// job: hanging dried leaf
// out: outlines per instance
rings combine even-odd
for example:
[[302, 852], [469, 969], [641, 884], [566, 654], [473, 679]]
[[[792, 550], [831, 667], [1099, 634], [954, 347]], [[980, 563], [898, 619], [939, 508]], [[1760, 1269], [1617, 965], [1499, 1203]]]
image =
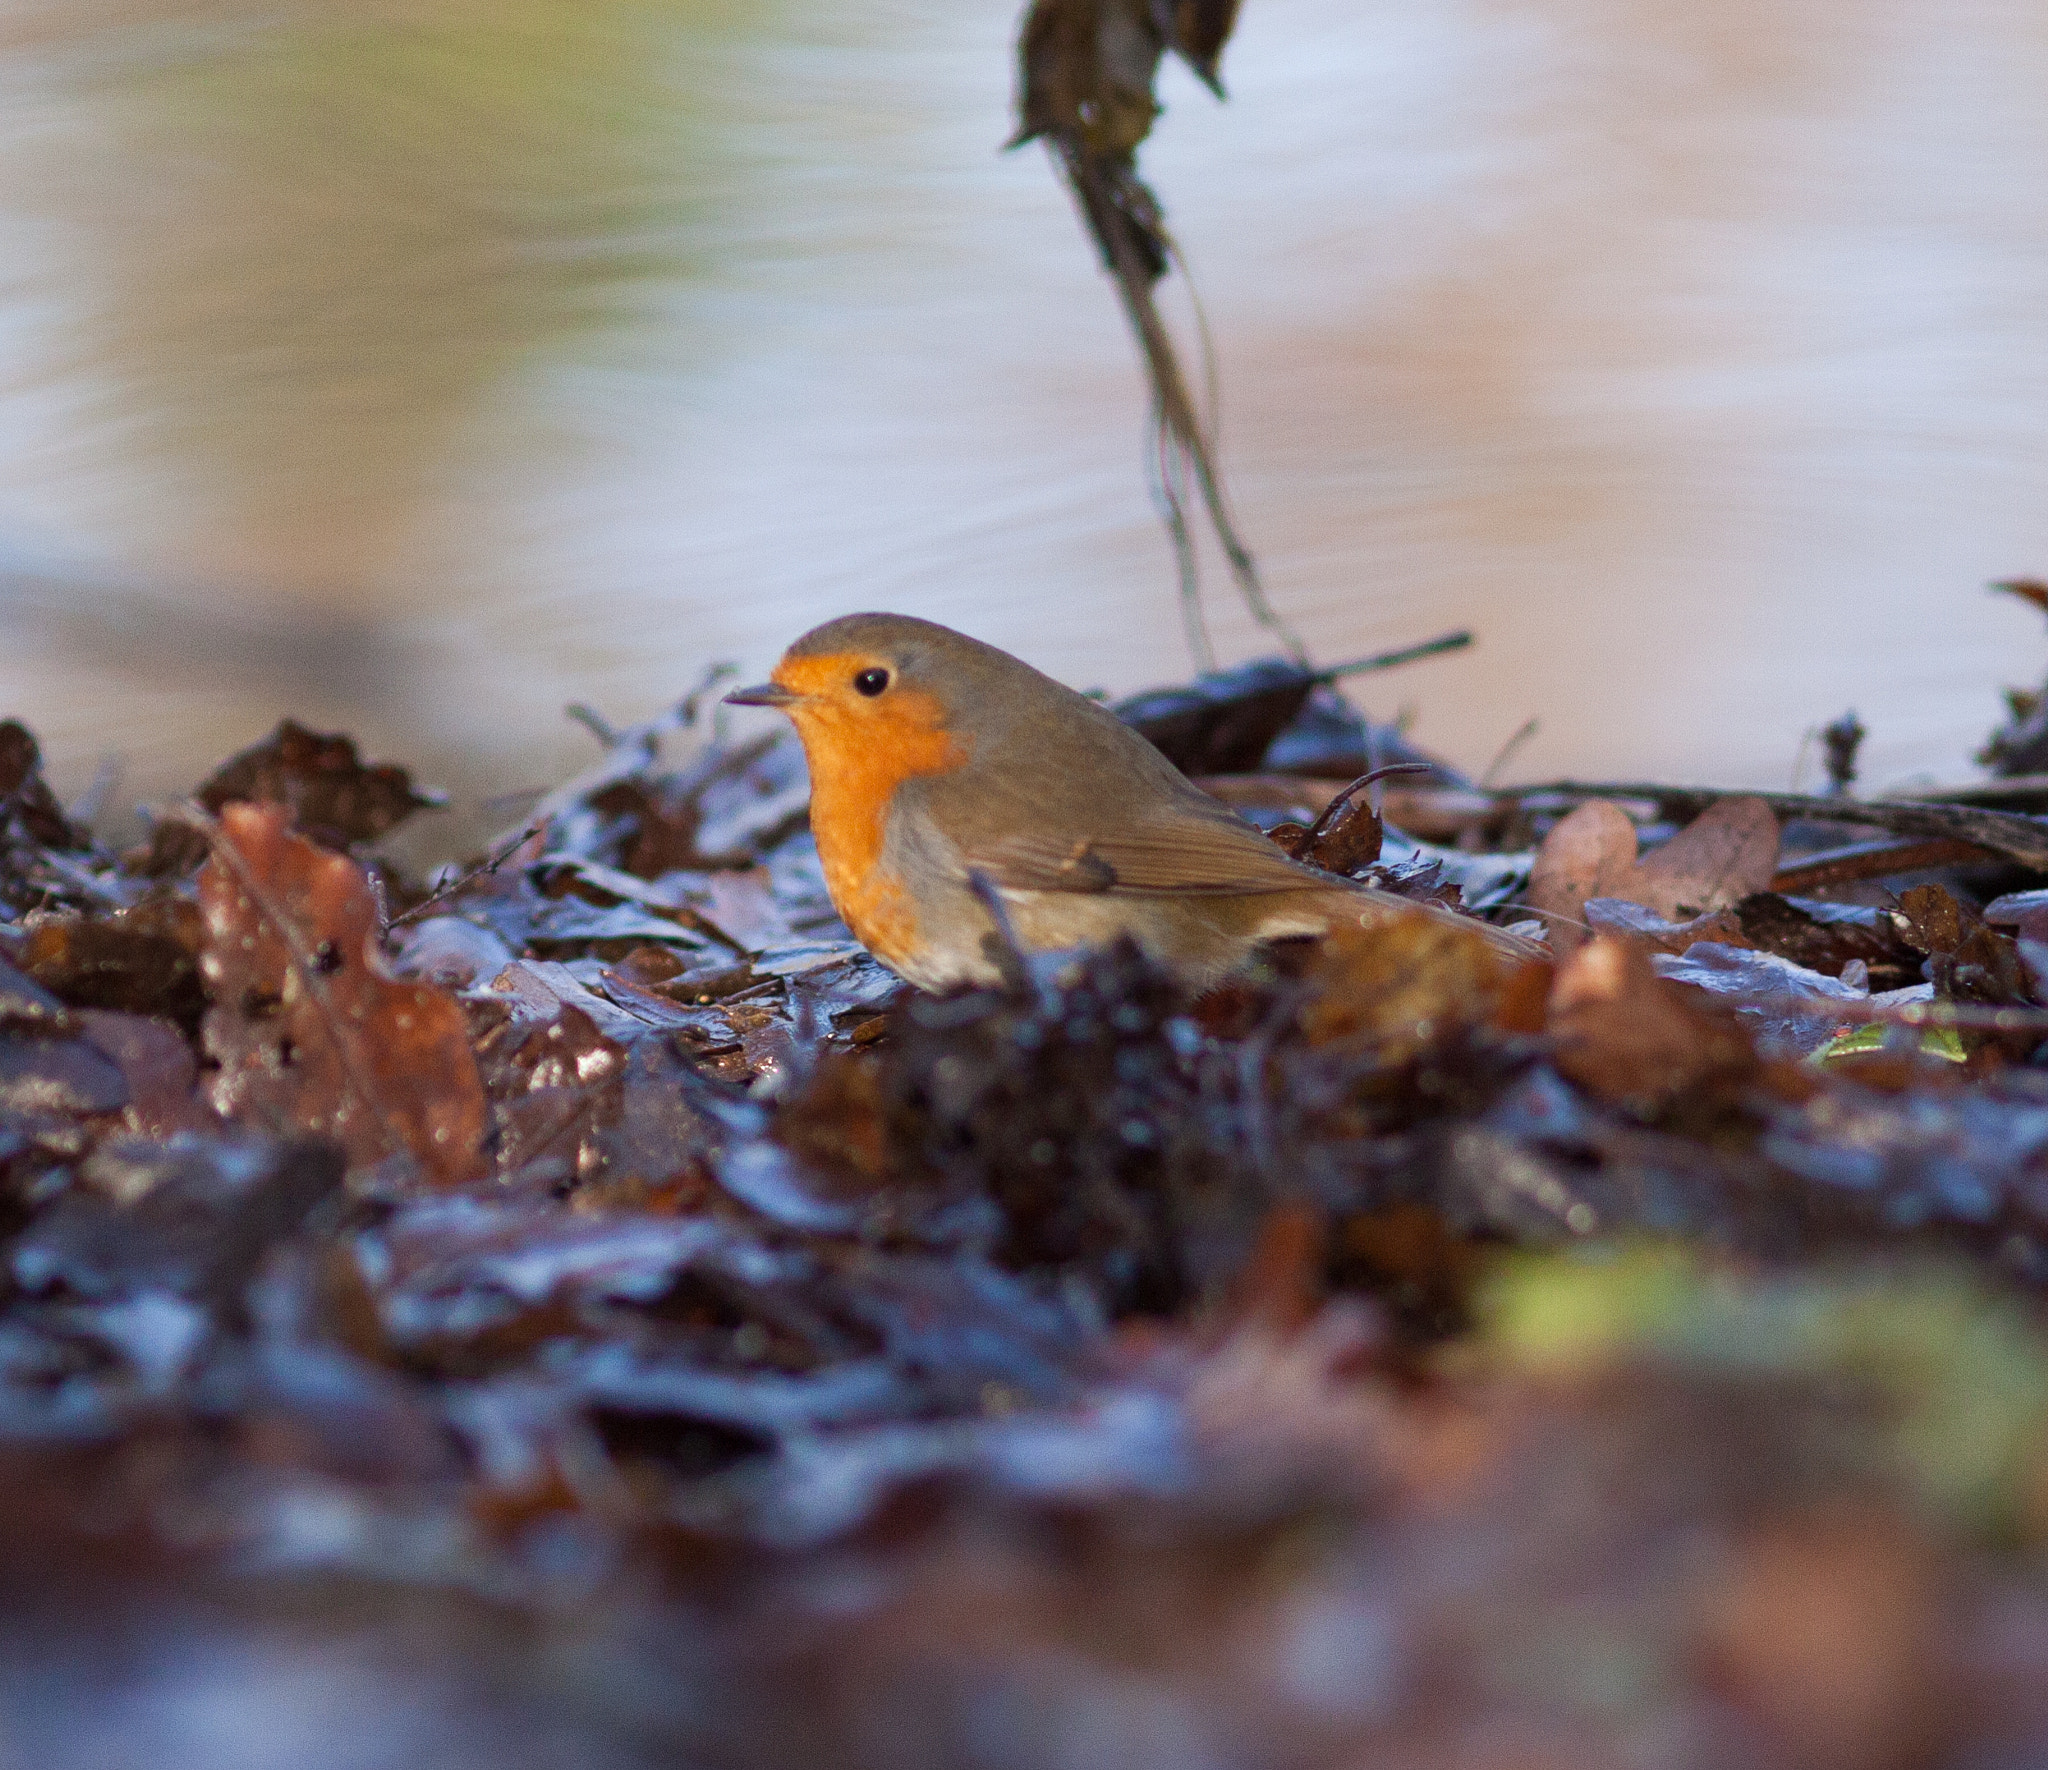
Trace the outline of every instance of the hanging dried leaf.
[[1184, 516], [1185, 488], [1191, 478], [1250, 610], [1300, 661], [1305, 650], [1265, 599], [1252, 556], [1236, 532], [1213, 458], [1213, 442], [1192, 400], [1172, 342], [1154, 304], [1153, 289], [1177, 255], [1158, 200], [1136, 171], [1136, 154], [1160, 111], [1152, 87], [1163, 55], [1176, 52], [1220, 95], [1216, 65], [1235, 19], [1236, 0], [1035, 0], [1019, 35], [1019, 129], [1012, 146], [1043, 137], [1053, 149], [1113, 279], [1143, 353], [1152, 387], [1160, 460], [1155, 488], [1176, 549], [1190, 643], [1206, 666], [1212, 657], [1200, 611], [1194, 549]]

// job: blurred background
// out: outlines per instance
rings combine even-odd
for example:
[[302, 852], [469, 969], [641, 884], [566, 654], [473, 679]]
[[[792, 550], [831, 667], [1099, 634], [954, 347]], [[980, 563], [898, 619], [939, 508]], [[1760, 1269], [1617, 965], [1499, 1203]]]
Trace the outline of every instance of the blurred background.
[[[856, 607], [891, 607], [959, 624], [1078, 684], [1131, 689], [1188, 672], [1169, 549], [1146, 497], [1142, 383], [1112, 295], [1042, 154], [1008, 154], [1015, 6], [990, 0], [14, 0], [0, 26], [0, 708], [33, 724], [64, 792], [120, 756], [125, 801], [173, 793], [285, 714], [344, 729], [472, 801], [546, 783], [592, 755], [563, 702], [644, 718], [723, 658], [758, 672], [807, 624]], [[1227, 474], [1275, 600], [1325, 659], [1474, 627], [1477, 648], [1364, 684], [1375, 714], [1413, 704], [1417, 736], [1477, 769], [1531, 716], [1542, 724], [1512, 770], [1787, 786], [1806, 731], [1853, 705], [1869, 724], [1865, 784], [1966, 776], [2004, 681], [2039, 683], [2048, 655], [2038, 615], [1982, 586], [2048, 563], [2048, 14], [2026, 0], [1720, 0], [1246, 0], [1220, 108], [1177, 68], [1145, 164], [1192, 264], [1219, 353]], [[1264, 648], [1214, 568], [1209, 601], [1226, 662]]]

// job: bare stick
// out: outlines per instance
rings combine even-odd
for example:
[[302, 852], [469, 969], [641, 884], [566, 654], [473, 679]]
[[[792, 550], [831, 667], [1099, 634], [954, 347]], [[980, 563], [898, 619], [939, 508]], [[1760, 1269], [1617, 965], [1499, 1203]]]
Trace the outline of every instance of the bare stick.
[[436, 890], [419, 904], [388, 921], [387, 930], [403, 926], [423, 916], [436, 905], [459, 893], [480, 878], [495, 875], [519, 848], [546, 829], [546, 822], [537, 822], [503, 841], [480, 862]]

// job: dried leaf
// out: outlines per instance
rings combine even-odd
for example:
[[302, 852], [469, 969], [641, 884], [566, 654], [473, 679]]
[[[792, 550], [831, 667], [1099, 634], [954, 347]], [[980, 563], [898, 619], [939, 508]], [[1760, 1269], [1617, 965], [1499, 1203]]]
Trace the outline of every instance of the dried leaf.
[[1767, 891], [1742, 899], [1733, 913], [1747, 942], [1812, 970], [1838, 977], [1851, 962], [1862, 962], [1872, 991], [1882, 992], [1915, 985], [1923, 979], [1923, 956], [1904, 939], [1896, 914], [1879, 908], [1786, 898]]
[[1322, 942], [1308, 980], [1313, 993], [1300, 1014], [1301, 1030], [1311, 1046], [1352, 1039], [1371, 1042], [1380, 1062], [1396, 1063], [1457, 1031], [1489, 1022], [1506, 989], [1511, 969], [1484, 935], [1427, 915], [1404, 911], [1364, 926], [1336, 931]]
[[1752, 1078], [1759, 1066], [1751, 1041], [1730, 1015], [1712, 1013], [1683, 999], [1676, 987], [1657, 978], [1648, 956], [1632, 942], [1603, 934], [1583, 946], [1558, 970], [1550, 1000], [1550, 1029], [1557, 1042], [1556, 1065], [1561, 1074], [1599, 1098], [1644, 1118], [1652, 1118], [1689, 1096], [1703, 1104]]
[[1117, 703], [1113, 710], [1186, 773], [1193, 776], [1239, 774], [1257, 770], [1275, 738], [1297, 718], [1317, 685], [1312, 671], [1290, 660], [1266, 657], [1229, 670], [1205, 673], [1189, 686], [1145, 691]]
[[1910, 888], [1898, 901], [1909, 944], [1928, 955], [1936, 994], [1985, 1003], [2024, 1004], [2034, 1000], [2031, 980], [2014, 939], [1987, 924], [1938, 884]]
[[1953, 1705], [1955, 1673], [1944, 1616], [1952, 1603], [1937, 1554], [1924, 1529], [1894, 1511], [1866, 1505], [1777, 1520], [1748, 1534], [1721, 1569], [1706, 1602], [1701, 1645], [1716, 1682], [1802, 1765], [1904, 1770], [1936, 1760], [1960, 1718]]
[[284, 806], [230, 805], [221, 812], [213, 854], [198, 881], [206, 934], [200, 964], [212, 1004], [204, 1020], [205, 1047], [220, 1066], [208, 1084], [211, 1103], [224, 1116], [282, 1130], [314, 1131], [336, 1138], [360, 1164], [408, 1152], [434, 1180], [451, 1184], [477, 1171], [486, 1107], [462, 1011], [451, 995], [431, 985], [399, 982], [384, 974], [375, 950], [377, 911], [366, 880], [356, 864], [292, 834]]
[[1683, 919], [1728, 906], [1769, 886], [1777, 865], [1779, 831], [1776, 819], [1761, 797], [1745, 796], [1722, 799], [1656, 850], [1641, 860], [1625, 888], [1613, 893], [1644, 904], [1671, 919]]
[[128, 910], [100, 916], [64, 915], [31, 917], [20, 953], [24, 969], [71, 1006], [163, 1016], [195, 1032], [205, 1008], [205, 994], [199, 974], [198, 953], [202, 934], [198, 910], [185, 899], [158, 895]]
[[1531, 906], [1546, 913], [1552, 944], [1561, 952], [1573, 951], [1586, 934], [1572, 923], [1581, 917], [1588, 899], [1613, 898], [1644, 905], [1669, 922], [1689, 921], [1767, 888], [1775, 871], [1779, 837], [1777, 822], [1762, 798], [1747, 796], [1720, 800], [1660, 848], [1639, 860], [1634, 827], [1618, 807], [1605, 800], [1588, 800], [1557, 824], [1538, 851], [1526, 897]]
[[369, 765], [361, 761], [353, 740], [342, 734], [317, 734], [287, 718], [269, 738], [229, 759], [198, 788], [193, 797], [215, 814], [232, 802], [274, 804], [289, 808], [294, 823], [307, 837], [327, 848], [342, 849], [378, 838], [418, 811], [443, 804], [440, 796], [416, 790], [406, 769], [391, 764]]
[[1622, 887], [1632, 879], [1638, 851], [1634, 825], [1616, 805], [1604, 800], [1589, 800], [1561, 820], [1548, 834], [1537, 853], [1526, 894], [1528, 904], [1543, 914], [1549, 943], [1562, 955], [1572, 953], [1588, 935], [1578, 924], [1588, 898], [1627, 897]]
[[11, 826], [31, 842], [58, 850], [76, 850], [87, 846], [86, 833], [74, 827], [42, 777], [40, 750], [32, 733], [16, 719], [0, 720], [0, 833]]

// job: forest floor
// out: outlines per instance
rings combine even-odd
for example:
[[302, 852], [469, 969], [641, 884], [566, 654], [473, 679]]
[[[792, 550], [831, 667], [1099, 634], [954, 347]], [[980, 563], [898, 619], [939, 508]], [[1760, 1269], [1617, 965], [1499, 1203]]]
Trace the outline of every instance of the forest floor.
[[1890, 803], [1855, 796], [1852, 728], [1830, 734], [1837, 793], [1807, 799], [1638, 783], [1480, 787], [1276, 664], [1124, 708], [1164, 750], [1306, 860], [1547, 937], [1551, 958], [1512, 964], [1478, 933], [1424, 915], [1277, 951], [1257, 973], [1194, 1000], [1134, 949], [1015, 959], [1008, 988], [936, 998], [904, 990], [851, 940], [824, 894], [793, 740], [726, 741], [697, 703], [622, 733], [480, 858], [410, 878], [378, 844], [431, 802], [404, 773], [292, 725], [228, 763], [116, 854], [48, 793], [30, 733], [0, 725], [0, 1558], [0, 1765], [871, 1766], [2007, 1766], [2048, 1750], [2048, 848], [2026, 696], [1979, 785]]

